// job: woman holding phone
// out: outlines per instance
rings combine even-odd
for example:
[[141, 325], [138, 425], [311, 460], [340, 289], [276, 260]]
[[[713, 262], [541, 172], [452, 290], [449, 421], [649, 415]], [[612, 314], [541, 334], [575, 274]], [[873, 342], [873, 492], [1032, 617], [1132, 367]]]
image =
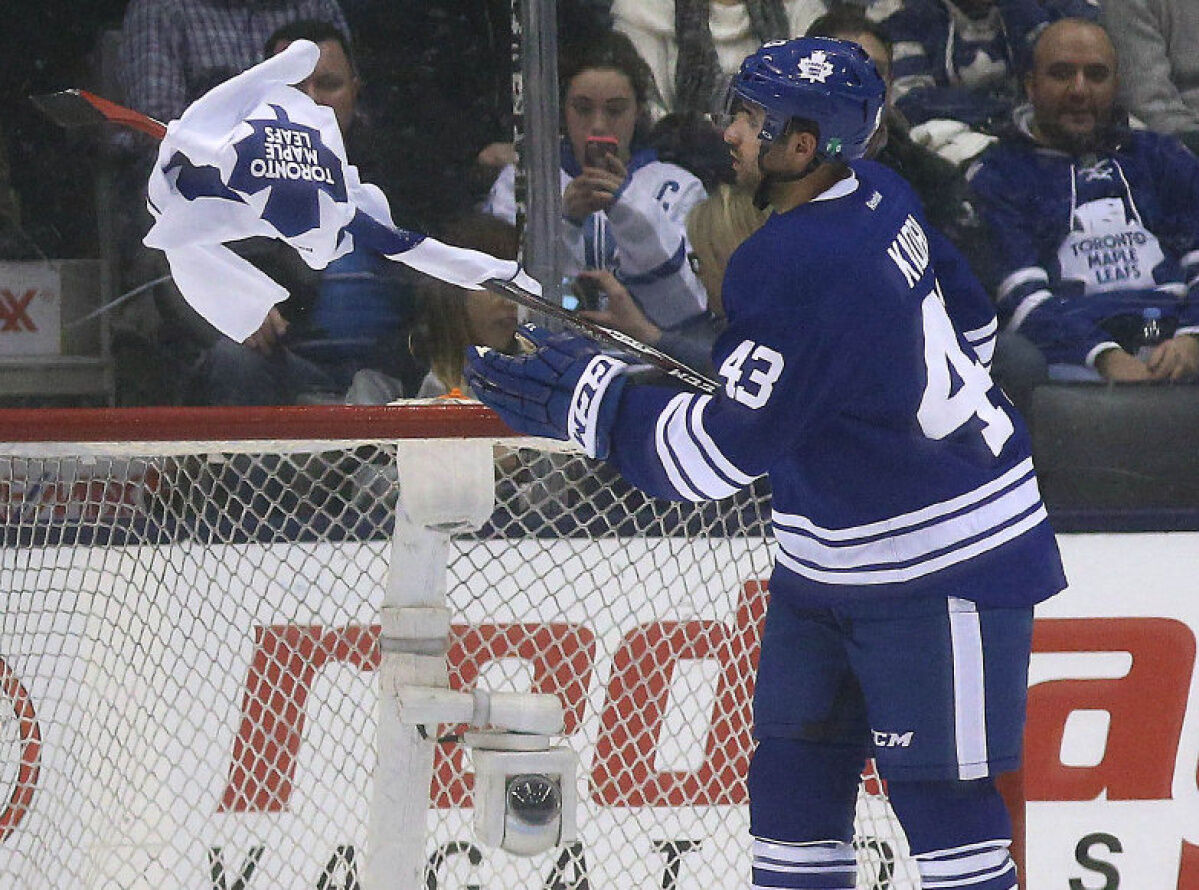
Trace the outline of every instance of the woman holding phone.
[[[564, 132], [561, 151], [564, 222], [561, 231], [567, 250], [567, 275], [574, 279], [583, 269], [607, 269], [625, 286], [645, 315], [657, 326], [667, 330], [687, 323], [707, 310], [706, 292], [687, 259], [690, 250], [685, 223], [690, 210], [707, 196], [700, 179], [678, 165], [660, 161], [653, 150], [645, 145], [653, 80], [648, 68], [624, 35], [609, 32], [587, 44], [567, 48], [560, 64], [561, 101]], [[515, 221], [514, 170], [510, 165], [499, 174], [483, 210], [510, 221]], [[588, 287], [586, 275], [576, 285], [583, 307], [595, 308], [596, 289]]]

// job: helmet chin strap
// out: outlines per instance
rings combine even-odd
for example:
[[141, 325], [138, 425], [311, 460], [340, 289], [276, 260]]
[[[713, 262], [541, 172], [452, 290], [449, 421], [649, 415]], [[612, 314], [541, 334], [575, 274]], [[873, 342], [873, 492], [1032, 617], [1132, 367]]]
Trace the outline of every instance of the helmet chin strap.
[[769, 190], [774, 183], [799, 181], [808, 176], [821, 165], [823, 158], [819, 155], [814, 155], [810, 162], [801, 171], [789, 173], [768, 172], [762, 161], [774, 143], [764, 143], [759, 146], [757, 161], [758, 170], [761, 174], [761, 179], [753, 195], [753, 202], [755, 207], [760, 210], [765, 209], [769, 203]]

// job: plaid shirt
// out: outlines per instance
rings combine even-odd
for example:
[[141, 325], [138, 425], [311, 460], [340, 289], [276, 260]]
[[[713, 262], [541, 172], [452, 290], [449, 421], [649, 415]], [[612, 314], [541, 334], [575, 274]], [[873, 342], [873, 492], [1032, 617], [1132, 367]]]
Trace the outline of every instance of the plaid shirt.
[[131, 0], [124, 16], [121, 50], [121, 71], [128, 105], [164, 122], [177, 119], [186, 107], [210, 88], [262, 60], [265, 41], [281, 26], [302, 19], [316, 19], [332, 23], [348, 36], [349, 30], [337, 0]]

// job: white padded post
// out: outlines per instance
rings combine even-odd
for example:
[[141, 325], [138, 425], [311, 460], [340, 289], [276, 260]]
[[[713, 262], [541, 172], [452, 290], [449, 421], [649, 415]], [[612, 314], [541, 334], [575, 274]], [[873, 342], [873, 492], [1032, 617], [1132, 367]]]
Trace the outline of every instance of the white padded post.
[[[408, 890], [422, 886], [428, 798], [432, 778], [433, 742], [421, 739], [418, 727], [402, 718], [399, 690], [405, 687], [449, 688], [445, 657], [447, 640], [441, 628], [449, 627], [445, 602], [449, 534], [479, 528], [493, 512], [494, 468], [491, 442], [483, 440], [403, 440], [396, 447], [400, 490], [381, 620], [377, 756], [368, 826], [368, 850], [362, 878], [364, 890]], [[441, 620], [433, 613], [446, 610]]]

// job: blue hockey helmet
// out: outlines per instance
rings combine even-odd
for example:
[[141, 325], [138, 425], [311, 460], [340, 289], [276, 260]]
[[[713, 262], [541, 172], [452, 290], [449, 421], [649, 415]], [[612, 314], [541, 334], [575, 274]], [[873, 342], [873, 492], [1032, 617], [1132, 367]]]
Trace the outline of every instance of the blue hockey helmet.
[[768, 42], [745, 59], [729, 87], [729, 106], [740, 100], [758, 105], [765, 109], [766, 115], [760, 138], [770, 143], [782, 135], [793, 118], [806, 119], [818, 125], [820, 145], [816, 154], [827, 159], [852, 160], [863, 156], [868, 142], [880, 123], [885, 100], [886, 85], [862, 47], [852, 42], [820, 37], [804, 37], [791, 40]]

